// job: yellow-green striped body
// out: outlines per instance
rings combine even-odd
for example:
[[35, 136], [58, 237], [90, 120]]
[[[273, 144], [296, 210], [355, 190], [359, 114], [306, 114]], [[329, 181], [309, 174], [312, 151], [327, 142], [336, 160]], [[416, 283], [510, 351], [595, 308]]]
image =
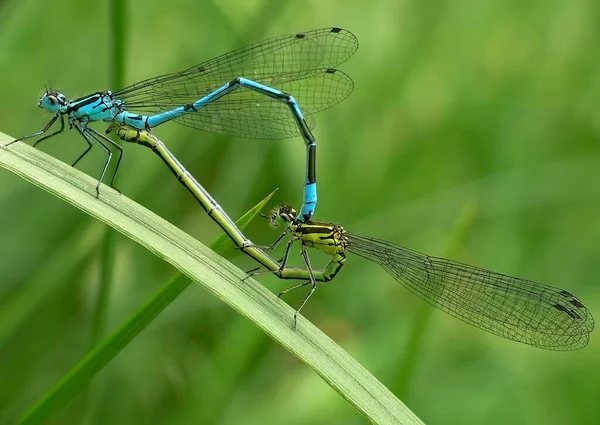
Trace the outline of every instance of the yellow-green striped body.
[[314, 248], [332, 256], [330, 263], [321, 271], [317, 274], [321, 274], [326, 281], [333, 279], [343, 266], [346, 260], [345, 250], [348, 245], [348, 240], [345, 234], [343, 227], [332, 223], [310, 221], [305, 223], [296, 221], [289, 226], [304, 247]]

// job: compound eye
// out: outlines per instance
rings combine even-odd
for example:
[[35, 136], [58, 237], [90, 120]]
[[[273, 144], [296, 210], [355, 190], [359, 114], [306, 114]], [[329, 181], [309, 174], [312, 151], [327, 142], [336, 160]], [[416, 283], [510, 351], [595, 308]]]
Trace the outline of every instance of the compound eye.
[[59, 101], [57, 97], [52, 95], [46, 95], [46, 97], [50, 102], [51, 104], [55, 105], [59, 103]]

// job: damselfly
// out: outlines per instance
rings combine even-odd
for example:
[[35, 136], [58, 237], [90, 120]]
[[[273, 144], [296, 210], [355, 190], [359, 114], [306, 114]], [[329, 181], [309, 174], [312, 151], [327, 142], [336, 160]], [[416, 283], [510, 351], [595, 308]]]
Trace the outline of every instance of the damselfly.
[[[576, 350], [586, 346], [595, 324], [592, 314], [579, 299], [568, 291], [537, 282], [505, 275], [442, 258], [430, 256], [373, 238], [357, 235], [347, 231], [341, 226], [327, 222], [299, 221], [297, 212], [291, 206], [283, 206], [274, 210], [269, 217], [272, 226], [287, 225], [285, 232], [269, 248], [275, 248], [287, 235], [292, 234], [280, 265], [284, 271], [287, 266], [290, 250], [294, 243], [301, 242], [301, 253], [310, 276], [307, 281], [283, 291], [280, 295], [307, 285], [312, 287], [293, 318], [295, 323], [297, 314], [317, 288], [317, 282], [331, 281], [346, 263], [346, 252], [351, 252], [379, 264], [394, 278], [412, 292], [435, 307], [467, 323], [501, 337], [549, 350]], [[332, 256], [330, 263], [322, 270], [312, 270], [306, 248], [315, 248]], [[297, 278], [304, 279], [303, 271]], [[293, 278], [292, 272], [286, 275]]]
[[[164, 123], [172, 120], [197, 129], [252, 138], [276, 139], [302, 135], [307, 148], [307, 162], [301, 220], [310, 218], [314, 211], [317, 199], [315, 162], [316, 154], [316, 142], [311, 132], [314, 122], [311, 115], [330, 107], [348, 97], [354, 87], [351, 78], [335, 68], [349, 58], [358, 49], [358, 41], [352, 33], [340, 28], [326, 28], [308, 32], [275, 37], [223, 55], [182, 71], [145, 80], [118, 91], [101, 91], [70, 101], [64, 94], [54, 89], [47, 89], [37, 106], [55, 115], [42, 130], [11, 142], [40, 137], [33, 146], [64, 131], [66, 115], [70, 128], [75, 128], [84, 138], [88, 146], [72, 165], [76, 165], [96, 143], [106, 152], [107, 158], [99, 178], [96, 190], [97, 195], [112, 158], [111, 147], [117, 150], [118, 159], [110, 185], [112, 188], [122, 157], [122, 148], [104, 135], [90, 127], [89, 123], [101, 121], [131, 126], [140, 130], [150, 130]], [[57, 131], [47, 134], [58, 119], [60, 127]]]

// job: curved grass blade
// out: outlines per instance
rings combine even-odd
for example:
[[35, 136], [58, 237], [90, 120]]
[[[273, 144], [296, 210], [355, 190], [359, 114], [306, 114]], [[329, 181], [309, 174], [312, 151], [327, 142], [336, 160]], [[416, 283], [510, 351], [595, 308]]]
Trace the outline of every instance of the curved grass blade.
[[[103, 190], [99, 200], [92, 194], [95, 180], [40, 151], [20, 143], [13, 145], [10, 150], [0, 149], [0, 166], [10, 170], [104, 222], [142, 245], [174, 266], [189, 278], [179, 277], [174, 279], [191, 279], [249, 319], [272, 338], [314, 369], [323, 379], [372, 423], [381, 424], [422, 424], [419, 419], [381, 383], [340, 347], [303, 317], [299, 317], [297, 330], [292, 329], [293, 310], [271, 292], [252, 279], [241, 281], [245, 274], [223, 258], [216, 255], [203, 245], [174, 226], [122, 195], [108, 189]], [[11, 140], [0, 133], [0, 144]], [[38, 423], [48, 419], [50, 414], [45, 414]], [[30, 416], [26, 423], [35, 423]]]

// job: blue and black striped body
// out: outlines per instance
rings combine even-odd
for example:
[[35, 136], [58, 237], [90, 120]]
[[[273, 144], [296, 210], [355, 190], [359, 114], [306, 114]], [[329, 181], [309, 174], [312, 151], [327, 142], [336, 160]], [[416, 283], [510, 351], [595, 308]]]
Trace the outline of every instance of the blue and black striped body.
[[65, 113], [68, 115], [70, 123], [77, 122], [83, 124], [100, 121], [109, 122], [113, 122], [119, 115], [123, 114], [122, 107], [122, 102], [114, 98], [111, 91], [105, 92], [98, 92], [88, 96], [74, 100], [68, 102]]
[[[35, 144], [64, 131], [64, 119], [86, 139], [88, 147], [73, 164], [77, 163], [96, 143], [106, 151], [108, 158], [99, 179], [97, 194], [112, 157], [111, 147], [119, 151], [115, 175], [120, 164], [122, 148], [88, 125], [94, 122], [107, 122], [147, 131], [167, 122], [176, 121], [191, 127], [208, 131], [233, 134], [251, 138], [283, 138], [299, 135], [303, 137], [307, 150], [303, 203], [298, 220], [308, 221], [314, 213], [317, 200], [316, 177], [316, 141], [311, 132], [313, 114], [336, 104], [349, 95], [353, 87], [352, 80], [344, 73], [334, 68], [349, 58], [357, 49], [358, 43], [353, 34], [340, 28], [327, 28], [309, 32], [275, 37], [223, 55], [183, 71], [145, 80], [118, 91], [104, 91], [69, 101], [57, 90], [47, 90], [37, 105], [55, 116], [41, 131], [17, 140], [22, 140], [43, 135]], [[59, 118], [62, 126], [58, 131], [44, 135]]]

